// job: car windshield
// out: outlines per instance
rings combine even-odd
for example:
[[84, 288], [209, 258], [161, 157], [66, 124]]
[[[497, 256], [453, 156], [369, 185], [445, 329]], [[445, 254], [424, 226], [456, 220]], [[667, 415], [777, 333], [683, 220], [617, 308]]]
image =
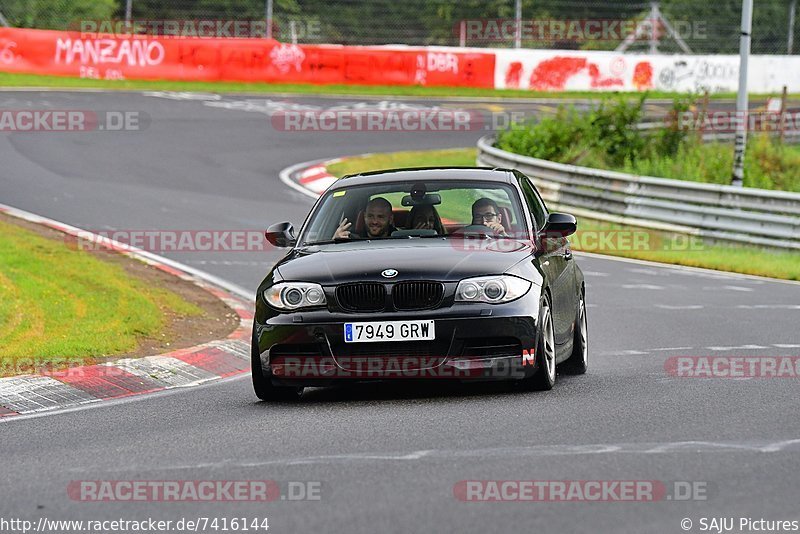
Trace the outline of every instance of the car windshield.
[[311, 215], [300, 239], [301, 246], [363, 240], [424, 238], [450, 238], [467, 235], [477, 235], [495, 238], [507, 238], [524, 235], [526, 231], [516, 190], [508, 184], [477, 181], [430, 181], [413, 182], [384, 182], [340, 188], [327, 192]]

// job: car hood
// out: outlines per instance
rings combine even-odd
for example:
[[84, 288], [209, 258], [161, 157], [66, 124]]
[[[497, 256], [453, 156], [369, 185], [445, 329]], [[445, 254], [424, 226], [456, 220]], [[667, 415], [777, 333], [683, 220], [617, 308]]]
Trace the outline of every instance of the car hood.
[[283, 280], [316, 282], [326, 285], [360, 281], [388, 281], [380, 274], [387, 269], [394, 269], [399, 273], [390, 280], [421, 279], [445, 281], [457, 281], [468, 277], [503, 273], [533, 253], [531, 247], [523, 242], [511, 240], [477, 239], [473, 240], [455, 239], [410, 239], [385, 241], [358, 241], [297, 248], [276, 266]]

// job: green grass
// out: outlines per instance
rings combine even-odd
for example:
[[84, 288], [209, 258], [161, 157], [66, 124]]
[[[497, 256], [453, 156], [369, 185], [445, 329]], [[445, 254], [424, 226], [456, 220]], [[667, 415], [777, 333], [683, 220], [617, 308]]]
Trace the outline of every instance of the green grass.
[[[588, 252], [688, 266], [791, 280], [800, 280], [800, 254], [796, 253], [771, 251], [758, 248], [709, 244], [688, 236], [599, 221], [581, 217], [579, 221], [579, 232], [571, 238], [575, 249]], [[386, 153], [346, 159], [328, 167], [328, 171], [335, 176], [388, 168], [401, 167], [448, 165], [475, 165], [476, 148]]]
[[138, 338], [160, 336], [166, 323], [165, 313], [169, 311], [185, 316], [202, 315], [202, 310], [176, 294], [129, 275], [118, 265], [100, 260], [86, 252], [67, 246], [66, 241], [51, 240], [16, 225], [0, 221], [0, 374], [6, 374], [22, 361], [39, 363], [56, 362], [63, 364], [130, 351], [136, 348]]
[[[594, 220], [582, 217], [579, 221], [579, 231], [572, 239], [574, 249], [589, 252], [694, 267], [791, 280], [800, 280], [800, 253], [766, 250], [754, 247], [707, 244], [700, 238], [651, 230], [643, 228]], [[636, 240], [647, 245], [637, 249], [634, 244]], [[605, 236], [611, 237], [605, 243], [599, 244]]]
[[473, 148], [459, 148], [453, 149], [422, 151], [410, 151], [374, 154], [365, 156], [348, 158], [327, 167], [328, 172], [335, 176], [340, 177], [345, 175], [384, 169], [411, 167], [440, 166], [474, 166], [476, 161], [477, 149]]
[[[635, 174], [726, 185], [730, 185], [734, 154], [733, 144], [717, 143], [692, 143], [682, 145], [674, 157], [654, 157], [644, 158], [618, 166], [608, 164], [603, 158], [592, 155], [578, 159], [573, 164], [592, 167], [607, 168]], [[800, 192], [800, 146], [777, 143], [765, 135], [751, 135], [748, 140], [745, 159], [744, 187], [795, 192]]]
[[[509, 98], [513, 99], [526, 98], [577, 98], [604, 99], [626, 95], [637, 98], [642, 93], [628, 92], [601, 92], [579, 91], [549, 92], [522, 90], [506, 90], [453, 87], [393, 86], [292, 84], [277, 83], [205, 82], [158, 80], [99, 80], [71, 77], [49, 76], [0, 72], [0, 87], [91, 88], [113, 90], [183, 91], [229, 93], [290, 93], [316, 95], [410, 96], [421, 97], [442, 97]], [[653, 91], [648, 93], [648, 97], [654, 99], [673, 99], [679, 93]], [[711, 96], [712, 99], [735, 99], [735, 93], [719, 93]], [[753, 98], [772, 95], [754, 95]]]

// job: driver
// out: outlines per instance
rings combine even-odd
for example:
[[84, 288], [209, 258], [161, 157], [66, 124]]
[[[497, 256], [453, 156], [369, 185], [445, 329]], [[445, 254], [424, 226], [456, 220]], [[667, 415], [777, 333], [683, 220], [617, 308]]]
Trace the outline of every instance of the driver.
[[397, 230], [393, 224], [393, 211], [391, 203], [383, 197], [376, 197], [368, 202], [364, 214], [364, 223], [366, 235], [360, 235], [349, 231], [351, 224], [345, 217], [336, 230], [333, 237], [335, 239], [368, 238], [367, 239], [373, 238], [390, 237], [392, 232]]
[[492, 199], [484, 197], [474, 202], [472, 206], [472, 224], [485, 226], [493, 230], [496, 235], [507, 237], [508, 235], [502, 223], [502, 214], [497, 203]]

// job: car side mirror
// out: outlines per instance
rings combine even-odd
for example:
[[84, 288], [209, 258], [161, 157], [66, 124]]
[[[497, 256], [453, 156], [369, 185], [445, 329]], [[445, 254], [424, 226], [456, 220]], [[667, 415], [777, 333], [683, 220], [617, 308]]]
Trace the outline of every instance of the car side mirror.
[[577, 230], [577, 220], [573, 215], [562, 213], [550, 213], [544, 226], [539, 233], [540, 237], [549, 238], [565, 237], [574, 234]]
[[296, 243], [296, 239], [294, 236], [294, 229], [292, 224], [288, 222], [283, 222], [274, 224], [268, 227], [265, 233], [265, 236], [268, 242], [274, 246], [283, 248], [288, 247], [293, 247]]

